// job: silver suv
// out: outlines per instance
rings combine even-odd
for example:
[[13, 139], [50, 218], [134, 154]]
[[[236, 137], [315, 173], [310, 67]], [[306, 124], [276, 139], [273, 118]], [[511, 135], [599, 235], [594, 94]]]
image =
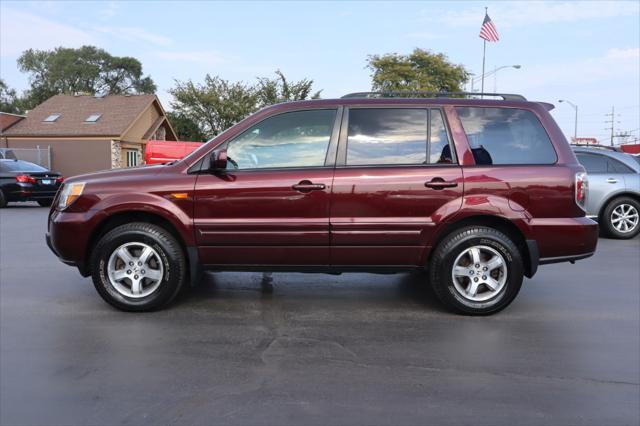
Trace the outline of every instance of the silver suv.
[[640, 231], [640, 158], [611, 149], [591, 147], [574, 147], [574, 151], [578, 160], [584, 167], [588, 173], [589, 191], [586, 207], [588, 215], [597, 219], [604, 234], [612, 238], [627, 239], [636, 236]]

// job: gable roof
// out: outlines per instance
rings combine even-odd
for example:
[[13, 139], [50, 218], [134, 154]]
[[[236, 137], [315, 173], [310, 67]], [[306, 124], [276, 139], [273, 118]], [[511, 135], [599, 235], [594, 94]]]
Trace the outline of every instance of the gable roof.
[[[120, 137], [132, 124], [152, 103], [157, 102], [160, 109], [159, 101], [155, 95], [110, 95], [102, 97], [89, 96], [55, 95], [29, 112], [26, 118], [11, 127], [4, 132], [4, 136], [79, 137], [84, 136], [101, 137]], [[102, 114], [96, 122], [84, 122], [91, 114]], [[53, 122], [43, 122], [44, 119], [53, 114], [61, 115]]]

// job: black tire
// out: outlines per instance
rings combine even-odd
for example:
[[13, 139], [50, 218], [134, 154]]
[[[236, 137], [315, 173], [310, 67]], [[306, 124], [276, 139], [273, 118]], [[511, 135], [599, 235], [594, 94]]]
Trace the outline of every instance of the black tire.
[[[436, 248], [431, 258], [429, 266], [429, 276], [431, 284], [438, 298], [450, 309], [458, 313], [469, 315], [489, 315], [500, 311], [508, 306], [512, 302], [519, 292], [522, 284], [524, 271], [522, 257], [520, 251], [514, 242], [505, 234], [495, 229], [481, 226], [472, 226], [459, 229], [446, 236]], [[490, 273], [500, 277], [506, 276], [505, 280], [497, 279], [502, 282], [493, 295], [489, 287], [482, 284], [478, 287], [488, 299], [480, 301], [471, 300], [456, 288], [452, 274], [455, 261], [460, 255], [463, 262], [465, 252], [472, 247], [485, 247], [481, 249], [488, 253], [494, 252], [500, 255], [506, 268], [506, 275], [504, 270], [494, 270], [488, 273], [482, 272], [474, 277], [483, 278]], [[471, 276], [458, 278], [458, 287], [462, 287], [472, 279]], [[473, 265], [463, 267], [476, 271]]]
[[53, 201], [53, 199], [46, 199], [44, 200], [37, 200], [37, 203], [42, 207], [50, 207]]
[[2, 191], [1, 189], [0, 192], [0, 208], [2, 208], [6, 207], [7, 203], [7, 202], [6, 198]]
[[611, 238], [620, 239], [629, 239], [634, 237], [640, 233], [640, 217], [636, 218], [635, 226], [629, 230], [625, 232], [616, 228], [613, 222], [615, 209], [625, 209], [624, 206], [631, 207], [631, 211], [627, 208], [627, 210], [640, 216], [640, 202], [630, 197], [626, 197], [622, 196], [614, 199], [609, 202], [605, 208], [599, 221], [605, 235]]
[[[150, 311], [159, 309], [170, 303], [176, 296], [185, 283], [187, 267], [184, 253], [179, 243], [171, 234], [161, 227], [146, 223], [137, 222], [119, 226], [106, 233], [98, 242], [91, 254], [91, 269], [94, 286], [102, 298], [108, 303], [121, 310], [128, 311]], [[143, 243], [155, 250], [161, 260], [164, 273], [156, 290], [146, 296], [137, 298], [128, 297], [117, 290], [109, 279], [107, 270], [109, 260], [113, 252], [126, 243]]]

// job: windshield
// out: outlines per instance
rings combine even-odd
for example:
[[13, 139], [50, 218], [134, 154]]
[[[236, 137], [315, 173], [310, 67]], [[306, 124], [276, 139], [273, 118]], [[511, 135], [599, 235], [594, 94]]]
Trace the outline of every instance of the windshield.
[[16, 160], [14, 161], [4, 161], [0, 162], [0, 166], [3, 170], [7, 171], [26, 172], [43, 172], [48, 170], [36, 164], [20, 160]]

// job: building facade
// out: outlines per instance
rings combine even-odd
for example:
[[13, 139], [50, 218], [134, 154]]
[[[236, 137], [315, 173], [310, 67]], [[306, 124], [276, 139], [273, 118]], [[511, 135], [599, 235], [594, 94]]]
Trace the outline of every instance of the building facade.
[[112, 168], [131, 167], [142, 164], [144, 149], [148, 140], [178, 140], [156, 95], [110, 95], [101, 97], [82, 95], [55, 95], [28, 113], [24, 119], [12, 125], [0, 134], [0, 146], [8, 148], [51, 148], [51, 169], [59, 172], [66, 176], [70, 176]]

